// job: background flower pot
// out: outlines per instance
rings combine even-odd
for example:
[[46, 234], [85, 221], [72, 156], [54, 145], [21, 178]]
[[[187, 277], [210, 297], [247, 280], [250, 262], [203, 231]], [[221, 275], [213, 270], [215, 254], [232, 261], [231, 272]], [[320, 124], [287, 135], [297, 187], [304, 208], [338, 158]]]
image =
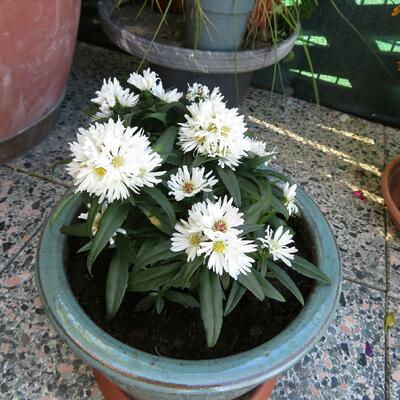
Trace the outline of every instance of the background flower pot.
[[400, 228], [400, 158], [397, 158], [390, 163], [385, 169], [382, 175], [381, 182], [381, 188], [383, 195], [384, 201], [388, 209], [390, 215], [392, 219], [396, 225], [399, 230]]
[[285, 330], [269, 341], [248, 351], [232, 356], [212, 360], [190, 361], [179, 360], [151, 355], [130, 347], [115, 339], [99, 328], [84, 312], [76, 300], [69, 286], [63, 261], [65, 242], [65, 238], [59, 231], [61, 226], [71, 223], [81, 205], [81, 200], [77, 198], [58, 211], [57, 218], [48, 222], [44, 230], [37, 261], [37, 281], [43, 304], [55, 328], [76, 354], [107, 377], [123, 390], [138, 400], [166, 400], [189, 399], [229, 400], [244, 394], [267, 380], [277, 376], [294, 364], [312, 349], [323, 334], [335, 313], [340, 292], [341, 278], [341, 269], [339, 257], [334, 237], [326, 221], [313, 201], [302, 191], [298, 190], [298, 203], [303, 215], [302, 221], [306, 234], [306, 238], [313, 250], [313, 262], [331, 279], [331, 285], [315, 284], [308, 297], [304, 308]]
[[[166, 87], [176, 87], [180, 90], [186, 90], [188, 84], [196, 82], [205, 84], [211, 87], [219, 86], [225, 97], [229, 106], [237, 106], [243, 99], [248, 89], [253, 72], [274, 64], [288, 55], [294, 46], [298, 36], [297, 31], [278, 45], [276, 49], [272, 46], [253, 50], [225, 51], [202, 50], [184, 47], [184, 35], [171, 39], [163, 37], [152, 42], [152, 36], [144, 36], [141, 32], [152, 31], [158, 25], [160, 16], [155, 17], [151, 14], [144, 14], [134, 22], [138, 9], [133, 5], [127, 5], [116, 12], [112, 0], [97, 0], [98, 10], [104, 31], [114, 44], [131, 54], [141, 59], [145, 57], [148, 62], [152, 64], [152, 69], [158, 72]], [[169, 26], [183, 26], [182, 16], [176, 15], [170, 15]], [[155, 24], [150, 30], [148, 24]]]
[[[94, 376], [105, 399], [106, 400], [135, 400], [131, 398], [116, 385], [101, 373], [97, 370], [93, 370]], [[277, 378], [272, 378], [255, 389], [248, 399], [249, 400], [268, 400], [277, 382]]]
[[18, 1], [10, 0], [1, 0], [0, 5], [0, 76], [2, 77], [0, 85], [0, 162], [16, 157], [36, 144], [46, 135], [54, 122], [57, 115], [56, 111], [62, 99], [74, 52], [80, 13], [80, 0], [65, 0], [61, 1], [33, 0]]
[[200, 0], [201, 10], [196, 7], [196, 0], [186, 0], [185, 3], [186, 14], [185, 23], [186, 42], [189, 47], [197, 49], [231, 51], [239, 48], [245, 31], [250, 13], [254, 6], [256, 0], [226, 0], [222, 1], [208, 0]]

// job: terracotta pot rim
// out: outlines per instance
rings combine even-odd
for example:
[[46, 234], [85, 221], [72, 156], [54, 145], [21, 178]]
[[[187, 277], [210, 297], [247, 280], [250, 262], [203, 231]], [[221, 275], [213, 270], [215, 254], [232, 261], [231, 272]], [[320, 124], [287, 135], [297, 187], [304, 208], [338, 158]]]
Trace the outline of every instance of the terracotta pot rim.
[[400, 157], [393, 160], [387, 165], [382, 174], [381, 181], [381, 188], [383, 196], [384, 201], [393, 219], [398, 227], [400, 227], [400, 211], [394, 202], [393, 199], [390, 186], [391, 182], [392, 174], [395, 168], [400, 162]]
[[[134, 398], [128, 395], [120, 388], [103, 374], [95, 369], [93, 369], [93, 373], [99, 387], [105, 399], [106, 400], [134, 400]], [[278, 381], [279, 377], [273, 377], [254, 389], [249, 400], [268, 400], [274, 389]]]

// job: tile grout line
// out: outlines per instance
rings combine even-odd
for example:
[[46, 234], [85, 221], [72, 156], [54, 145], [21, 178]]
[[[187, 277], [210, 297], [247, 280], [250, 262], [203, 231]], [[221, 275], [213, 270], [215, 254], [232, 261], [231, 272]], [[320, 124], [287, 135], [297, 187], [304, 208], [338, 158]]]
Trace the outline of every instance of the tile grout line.
[[[384, 316], [386, 316], [388, 312], [389, 295], [391, 287], [391, 275], [390, 254], [390, 250], [388, 232], [388, 215], [386, 207], [383, 204], [384, 210], [384, 233], [385, 245], [384, 249], [385, 255], [386, 288], [385, 294], [384, 307]], [[384, 328], [384, 343], [385, 347], [384, 352], [385, 362], [385, 366], [384, 370], [385, 374], [385, 379], [384, 383], [385, 387], [385, 400], [391, 400], [391, 388], [390, 386], [391, 374], [390, 355], [388, 343], [389, 343], [389, 335]], [[383, 137], [383, 157], [383, 168], [385, 167], [386, 161], [387, 137], [386, 131], [384, 128]]]
[[45, 176], [38, 173], [26, 170], [22, 168], [13, 166], [6, 164], [2, 164], [1, 166], [5, 168], [11, 169], [11, 170], [31, 176], [45, 181], [56, 185], [62, 186], [68, 189], [69, 189], [73, 186], [64, 183], [60, 181], [51, 179], [51, 178]]
[[37, 235], [39, 234], [43, 227], [43, 221], [38, 228], [29, 238], [23, 245], [15, 255], [8, 261], [4, 267], [0, 269], [0, 276], [8, 269], [17, 258], [24, 250], [28, 245], [28, 244], [32, 242]]
[[[385, 250], [386, 272], [386, 287], [385, 296], [384, 315], [386, 316], [389, 311], [389, 294], [391, 286], [391, 280], [390, 282], [391, 273], [390, 256], [389, 241], [387, 235], [388, 219], [388, 215], [385, 209]], [[384, 329], [385, 347], [385, 400], [391, 400], [391, 387], [390, 389], [391, 373], [390, 355], [389, 346], [389, 333]]]
[[369, 283], [361, 282], [358, 280], [344, 276], [343, 275], [343, 280], [345, 280], [356, 284], [360, 286], [366, 287], [370, 289], [372, 289], [383, 293], [387, 292], [385, 291], [387, 290]]

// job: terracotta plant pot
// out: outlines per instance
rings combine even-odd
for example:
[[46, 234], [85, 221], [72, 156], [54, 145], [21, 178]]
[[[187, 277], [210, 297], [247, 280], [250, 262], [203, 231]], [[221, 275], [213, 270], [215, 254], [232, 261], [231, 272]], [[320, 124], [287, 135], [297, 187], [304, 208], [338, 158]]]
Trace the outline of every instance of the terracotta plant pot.
[[[94, 369], [93, 372], [96, 380], [105, 400], [136, 400], [129, 396], [115, 384], [100, 372]], [[277, 382], [277, 378], [272, 378], [264, 383], [254, 390], [247, 398], [247, 400], [268, 400]]]
[[279, 375], [297, 362], [314, 347], [327, 328], [335, 314], [341, 288], [341, 266], [335, 239], [326, 221], [316, 205], [302, 190], [297, 189], [297, 202], [301, 212], [300, 222], [304, 230], [304, 240], [312, 245], [314, 263], [329, 277], [331, 284], [315, 283], [307, 297], [304, 308], [285, 329], [270, 340], [252, 349], [227, 357], [205, 360], [183, 360], [149, 354], [129, 346], [112, 337], [92, 321], [78, 303], [70, 287], [67, 276], [64, 257], [66, 238], [60, 231], [61, 227], [71, 223], [82, 206], [82, 201], [78, 196], [66, 203], [61, 203], [54, 211], [57, 215], [56, 219], [51, 218], [44, 229], [36, 264], [37, 283], [42, 302], [52, 323], [60, 335], [78, 356], [103, 374], [127, 394], [138, 400], [231, 400], [237, 398]]
[[382, 175], [381, 182], [381, 188], [383, 195], [384, 201], [388, 209], [390, 215], [397, 228], [400, 229], [400, 157], [392, 161], [385, 169]]
[[48, 132], [55, 120], [58, 107], [62, 99], [74, 52], [78, 27], [81, 1], [75, 0], [50, 1], [46, 0], [26, 0], [22, 1], [8, 0], [0, 0], [0, 124], [0, 162], [16, 157], [38, 143]]

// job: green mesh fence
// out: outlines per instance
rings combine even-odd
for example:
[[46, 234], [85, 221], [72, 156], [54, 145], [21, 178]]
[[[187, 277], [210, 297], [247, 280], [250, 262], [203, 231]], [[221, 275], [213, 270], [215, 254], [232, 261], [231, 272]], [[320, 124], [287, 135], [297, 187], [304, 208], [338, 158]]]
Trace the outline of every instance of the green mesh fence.
[[[314, 94], [312, 85], [310, 68], [304, 53], [302, 43], [308, 44], [313, 63], [315, 78], [318, 84], [320, 103], [338, 109], [395, 126], [400, 126], [400, 75], [396, 63], [400, 58], [400, 15], [394, 18], [391, 14], [394, 7], [400, 4], [400, 0], [336, 0], [336, 3], [343, 13], [359, 31], [377, 53], [390, 72], [391, 77], [378, 62], [366, 45], [337, 13], [329, 0], [319, 0], [320, 4], [312, 18], [303, 23], [303, 35], [295, 46], [294, 53], [281, 63], [284, 85], [296, 97], [314, 101]], [[252, 85], [270, 89], [273, 75], [273, 66], [254, 74]], [[281, 91], [279, 79], [277, 79], [276, 90]]]

